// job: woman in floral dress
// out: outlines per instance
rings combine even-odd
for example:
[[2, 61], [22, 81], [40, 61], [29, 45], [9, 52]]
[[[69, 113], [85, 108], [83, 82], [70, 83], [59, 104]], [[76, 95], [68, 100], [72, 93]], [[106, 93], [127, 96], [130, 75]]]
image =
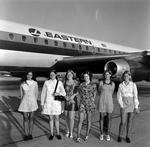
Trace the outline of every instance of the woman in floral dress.
[[87, 129], [85, 137], [85, 140], [88, 140], [89, 138], [89, 134], [91, 126], [92, 116], [92, 112], [95, 111], [95, 99], [97, 90], [96, 89], [96, 83], [95, 85], [92, 81], [92, 73], [88, 71], [86, 71], [82, 74], [83, 76], [84, 82], [80, 84], [79, 89], [80, 100], [79, 111], [79, 120], [78, 127], [77, 138], [77, 142], [80, 142], [80, 136], [82, 125], [84, 118], [85, 113], [87, 116]]

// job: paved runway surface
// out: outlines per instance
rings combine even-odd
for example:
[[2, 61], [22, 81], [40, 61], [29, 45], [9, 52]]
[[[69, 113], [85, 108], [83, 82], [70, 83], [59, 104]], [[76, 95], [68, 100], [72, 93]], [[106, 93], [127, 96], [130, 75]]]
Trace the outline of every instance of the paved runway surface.
[[[84, 142], [84, 138], [86, 126], [86, 122], [84, 122], [82, 132], [82, 136], [81, 143], [76, 143], [76, 137], [78, 116], [76, 113], [76, 118], [74, 132], [74, 136], [75, 136], [73, 140], [65, 137], [66, 130], [64, 118], [63, 113], [60, 117], [60, 129], [62, 140], [59, 140], [55, 137], [53, 141], [48, 140], [49, 135], [48, 116], [41, 115], [39, 111], [36, 112], [35, 119], [35, 124], [33, 130], [33, 140], [27, 141], [23, 141], [24, 134], [22, 125], [23, 121], [22, 114], [17, 111], [20, 101], [19, 84], [20, 82], [18, 78], [4, 77], [0, 77], [0, 146], [9, 147], [67, 147], [107, 147], [150, 147], [150, 83], [144, 82], [145, 81], [136, 83], [138, 88], [140, 105], [141, 109], [141, 113], [135, 115], [134, 120], [133, 127], [131, 135], [131, 144], [127, 144], [124, 139], [121, 144], [117, 142], [118, 130], [120, 121], [119, 112], [119, 107], [116, 100], [116, 93], [114, 93], [114, 103], [115, 107], [114, 111], [112, 115], [111, 140], [109, 142], [105, 140], [100, 142], [99, 137], [99, 116], [98, 112], [94, 112], [93, 116], [91, 132], [90, 133], [90, 140]], [[38, 79], [39, 87], [39, 97], [38, 101], [40, 105], [40, 96], [43, 83], [43, 79]]]

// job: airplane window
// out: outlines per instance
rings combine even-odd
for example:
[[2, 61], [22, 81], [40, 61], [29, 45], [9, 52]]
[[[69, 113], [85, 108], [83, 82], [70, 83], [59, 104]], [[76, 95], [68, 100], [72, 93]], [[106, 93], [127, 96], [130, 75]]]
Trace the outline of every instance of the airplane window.
[[79, 43], [79, 51], [81, 54], [82, 50], [82, 47]]
[[75, 46], [76, 45], [72, 44], [72, 48], [75, 48]]
[[63, 46], [66, 47], [67, 47], [67, 46], [66, 42], [63, 42]]
[[14, 40], [14, 34], [9, 34], [9, 38], [10, 40]]
[[89, 50], [88, 46], [86, 46], [86, 50]]
[[92, 49], [92, 53], [95, 54], [95, 47], [93, 45]]
[[34, 38], [34, 43], [37, 43], [38, 41], [38, 39], [36, 38]]
[[44, 41], [47, 46], [48, 44], [48, 40], [46, 38]]
[[57, 46], [58, 46], [58, 42], [56, 41], [54, 41], [54, 45]]
[[22, 36], [22, 41], [26, 41], [27, 37], [26, 39], [26, 36]]

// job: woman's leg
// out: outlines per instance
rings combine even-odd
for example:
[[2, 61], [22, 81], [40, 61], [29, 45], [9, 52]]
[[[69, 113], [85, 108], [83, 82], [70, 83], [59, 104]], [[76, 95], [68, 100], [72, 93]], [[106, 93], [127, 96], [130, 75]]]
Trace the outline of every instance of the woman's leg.
[[55, 122], [56, 132], [58, 136], [60, 132], [59, 131], [59, 115], [55, 115]]
[[79, 118], [78, 127], [77, 138], [80, 138], [80, 136], [82, 125], [84, 118], [84, 112], [79, 112]]
[[67, 135], [66, 133], [67, 136], [66, 137], [70, 136], [69, 135], [70, 130], [69, 127], [69, 122], [68, 113], [70, 112], [65, 110], [64, 115], [65, 113], [65, 118], [67, 130]]
[[91, 112], [87, 112], [87, 127], [86, 136], [88, 136], [91, 128], [91, 123], [92, 117], [91, 119], [92, 113]]
[[127, 126], [127, 136], [129, 139], [131, 131], [132, 130], [132, 126], [134, 115], [134, 113], [128, 113]]
[[49, 126], [51, 135], [53, 136], [53, 131], [54, 125], [54, 121], [53, 118], [54, 120], [53, 115], [50, 115], [49, 118]]
[[121, 111], [120, 116], [121, 114], [121, 120], [119, 128], [119, 137], [121, 137], [125, 128], [127, 118], [127, 114], [129, 113], [122, 113]]
[[73, 135], [74, 122], [75, 116], [75, 111], [69, 111], [69, 126], [70, 134]]
[[29, 132], [29, 127], [28, 116], [28, 112], [23, 112], [23, 124], [25, 135], [28, 136]]
[[104, 135], [103, 134], [103, 128], [104, 118], [104, 114], [106, 113], [101, 113], [100, 111], [100, 118], [99, 122], [100, 130], [100, 134]]
[[29, 115], [29, 134], [32, 135], [33, 125], [33, 123], [34, 119], [33, 121], [34, 117], [34, 112], [30, 112]]
[[107, 134], [108, 136], [111, 128], [111, 113], [108, 113], [107, 116]]

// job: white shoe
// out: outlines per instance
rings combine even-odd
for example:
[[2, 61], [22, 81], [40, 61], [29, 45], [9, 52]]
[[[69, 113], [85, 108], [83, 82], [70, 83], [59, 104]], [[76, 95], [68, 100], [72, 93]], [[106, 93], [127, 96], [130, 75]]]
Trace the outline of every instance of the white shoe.
[[73, 134], [71, 132], [70, 137], [70, 139], [73, 139]]
[[69, 134], [71, 133], [67, 132], [65, 136], [65, 137], [69, 137]]
[[106, 135], [106, 140], [109, 141], [110, 141], [110, 135]]
[[104, 136], [105, 135], [101, 134], [99, 139], [102, 141], [104, 138]]

